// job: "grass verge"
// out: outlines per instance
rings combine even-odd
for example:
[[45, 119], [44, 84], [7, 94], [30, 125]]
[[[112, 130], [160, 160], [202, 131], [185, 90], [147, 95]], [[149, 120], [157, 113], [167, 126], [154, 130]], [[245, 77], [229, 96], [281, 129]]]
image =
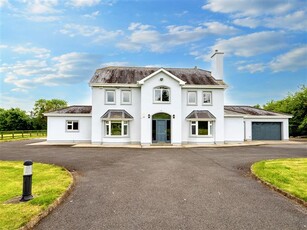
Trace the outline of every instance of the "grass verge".
[[251, 168], [252, 172], [259, 178], [267, 183], [271, 184], [279, 189], [296, 197], [306, 202], [307, 200], [307, 158], [293, 158], [287, 159], [266, 160], [254, 163]]
[[19, 137], [12, 139], [14, 138], [3, 139], [2, 141], [0, 138], [0, 143], [3, 142], [10, 142], [15, 141], [28, 140], [32, 139], [43, 138], [43, 139], [47, 137], [45, 136], [33, 136], [31, 137]]
[[10, 202], [10, 200], [15, 200], [20, 197], [22, 193], [23, 171], [23, 162], [11, 161], [0, 161], [0, 225], [0, 229], [17, 229], [23, 226], [38, 215], [44, 211], [60, 197], [61, 197], [73, 181], [71, 174], [64, 168], [48, 164], [36, 163], [33, 164], [32, 191], [33, 199], [27, 202]]

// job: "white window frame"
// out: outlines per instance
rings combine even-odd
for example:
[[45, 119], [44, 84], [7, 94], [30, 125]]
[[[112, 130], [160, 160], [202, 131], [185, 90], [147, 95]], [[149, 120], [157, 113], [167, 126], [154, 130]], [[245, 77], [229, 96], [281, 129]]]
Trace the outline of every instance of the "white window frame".
[[[116, 104], [116, 94], [115, 90], [106, 90], [105, 93], [105, 104]], [[113, 93], [114, 101], [108, 101], [108, 95], [109, 93]]]
[[[128, 137], [129, 135], [129, 122], [124, 120], [108, 120], [110, 121], [105, 121], [105, 136], [110, 137]], [[121, 125], [121, 135], [112, 135], [112, 123], [122, 124]]]
[[[131, 105], [132, 103], [132, 97], [131, 90], [121, 90], [121, 104], [126, 105]], [[129, 101], [128, 102], [124, 102], [124, 95], [126, 92], [129, 96]]]
[[[197, 105], [197, 91], [188, 91], [187, 94], [187, 105]], [[190, 96], [191, 94], [195, 94], [195, 102], [190, 102]]]
[[[171, 99], [170, 88], [163, 86], [158, 86], [160, 87], [155, 87], [153, 93], [153, 97], [154, 103], [170, 103]], [[168, 91], [169, 100], [167, 101], [163, 101], [162, 98], [163, 100], [162, 94], [163, 96], [163, 92], [164, 90]], [[156, 91], [160, 91], [160, 96], [161, 100], [156, 100]]]
[[[191, 121], [190, 124], [190, 136], [199, 137], [212, 137], [213, 125], [213, 121], [205, 121], [199, 120], [197, 121]], [[199, 135], [198, 132], [198, 128], [199, 124], [198, 123], [200, 122], [208, 122], [208, 135]], [[195, 127], [195, 134], [193, 134], [193, 127]]]
[[[69, 132], [79, 132], [79, 121], [77, 120], [66, 120], [66, 131]], [[77, 123], [78, 128], [76, 129], [74, 129], [74, 124]]]
[[[202, 104], [205, 105], [212, 105], [212, 91], [203, 91], [202, 98]], [[210, 102], [204, 102], [205, 94], [211, 95], [210, 96]]]

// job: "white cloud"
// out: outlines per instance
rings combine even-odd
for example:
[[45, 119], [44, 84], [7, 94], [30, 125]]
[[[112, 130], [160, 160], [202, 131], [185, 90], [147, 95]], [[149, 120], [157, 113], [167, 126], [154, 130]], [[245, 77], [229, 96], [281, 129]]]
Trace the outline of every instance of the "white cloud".
[[302, 10], [294, 12], [294, 13], [276, 17], [263, 19], [264, 20], [266, 27], [273, 28], [281, 28], [290, 30], [294, 30], [307, 31], [307, 17], [304, 11]]
[[142, 45], [133, 43], [128, 41], [122, 41], [124, 42], [120, 42], [116, 44], [116, 47], [123, 50], [135, 52], [141, 51], [142, 47]]
[[8, 48], [8, 45], [2, 45], [4, 44], [1, 45], [0, 43], [0, 49], [4, 49]]
[[238, 30], [231, 26], [228, 26], [218, 22], [208, 22], [198, 26], [194, 27], [194, 26], [183, 25], [179, 26], [174, 25], [170, 25], [166, 27], [166, 32], [164, 33], [160, 32], [150, 25], [146, 25], [139, 23], [131, 23], [128, 28], [131, 32], [130, 36], [127, 37], [125, 41], [120, 41], [117, 45], [119, 48], [132, 51], [139, 51], [142, 49], [148, 49], [153, 52], [164, 52], [175, 46], [186, 44], [192, 42], [198, 41], [202, 39], [206, 36], [214, 34], [222, 34], [224, 35], [236, 33]]
[[29, 15], [25, 17], [27, 18], [27, 19], [31, 21], [38, 22], [52, 22], [57, 21], [62, 17], [58, 16], [54, 16], [50, 15], [51, 16], [47, 15], [49, 16], [44, 15], [46, 16], [38, 15]]
[[261, 54], [266, 53], [277, 50], [286, 46], [285, 37], [285, 32], [265, 31], [263, 32], [258, 32], [240, 36], [235, 37], [225, 40], [224, 39], [220, 40], [212, 47], [212, 51], [217, 49], [221, 51], [225, 52], [226, 55], [234, 55], [239, 56], [248, 57]]
[[189, 11], [185, 10], [179, 13], [174, 14], [179, 17], [181, 17], [189, 13]]
[[263, 0], [252, 0], [248, 1], [244, 0], [208, 0], [206, 4], [202, 8], [205, 10], [209, 10], [214, 12], [235, 14], [237, 16], [249, 16], [270, 15], [274, 15], [283, 14], [288, 12], [296, 6], [297, 2], [296, 0], [291, 1], [269, 0], [271, 1]]
[[93, 37], [93, 41], [95, 42], [99, 42], [107, 40], [113, 39], [122, 34], [121, 30], [112, 31], [108, 31], [100, 27], [96, 26], [91, 26], [75, 24], [65, 24], [63, 28], [60, 31], [60, 33], [67, 35], [71, 37], [79, 36], [88, 37]]
[[136, 30], [138, 29], [139, 30], [146, 30], [150, 28], [153, 28], [153, 26], [149, 25], [147, 25], [139, 23], [132, 22], [132, 24], [131, 22], [128, 28], [128, 30], [133, 30], [131, 31]]
[[9, 0], [0, 0], [0, 7], [3, 7], [9, 4], [8, 1]]
[[92, 18], [93, 19], [100, 15], [100, 12], [99, 11], [95, 11], [95, 12], [90, 13], [92, 14], [88, 14], [82, 15], [86, 18]]
[[28, 89], [37, 87], [38, 85], [53, 86], [78, 83], [88, 79], [96, 68], [99, 66], [98, 56], [82, 53], [73, 52], [54, 57], [48, 60], [44, 60], [34, 59], [22, 61], [17, 61], [12, 64], [2, 64], [0, 67], [0, 72], [4, 73], [4, 82], [6, 83], [15, 85], [14, 91], [21, 91], [26, 92]]
[[269, 63], [270, 67], [274, 72], [287, 71], [298, 71], [296, 70], [307, 68], [307, 47], [305, 44], [304, 46], [298, 47], [293, 49], [288, 52], [277, 57], [272, 61]]
[[32, 47], [28, 45], [29, 46], [23, 46], [19, 45], [17, 46], [13, 46], [11, 47], [12, 51], [21, 54], [34, 54], [36, 58], [48, 58], [50, 55], [50, 50], [44, 48]]
[[260, 72], [264, 72], [264, 70], [268, 67], [265, 64], [261, 63], [255, 63], [253, 64], [248, 64], [240, 65], [237, 69], [240, 71], [246, 71], [252, 73]]
[[233, 23], [240, 26], [246, 27], [253, 28], [253, 29], [261, 25], [261, 21], [255, 18], [249, 17], [245, 17], [247, 18], [239, 18], [234, 20]]
[[207, 27], [207, 33], [215, 34], [220, 35], [229, 35], [234, 34], [238, 32], [238, 29], [234, 28], [233, 26], [229, 26], [221, 23], [219, 22], [208, 22], [203, 24], [204, 25]]
[[103, 63], [100, 65], [104, 67], [111, 66], [129, 66], [129, 62], [122, 62], [116, 61], [114, 62], [109, 62]]
[[27, 93], [28, 91], [28, 90], [21, 88], [14, 88], [10, 91], [16, 92]]
[[89, 7], [97, 5], [100, 3], [100, 0], [70, 0], [69, 4], [75, 7]]
[[28, 6], [27, 9], [30, 14], [50, 14], [56, 13], [60, 12], [53, 7], [56, 7], [58, 4], [58, 0], [30, 0], [26, 2]]

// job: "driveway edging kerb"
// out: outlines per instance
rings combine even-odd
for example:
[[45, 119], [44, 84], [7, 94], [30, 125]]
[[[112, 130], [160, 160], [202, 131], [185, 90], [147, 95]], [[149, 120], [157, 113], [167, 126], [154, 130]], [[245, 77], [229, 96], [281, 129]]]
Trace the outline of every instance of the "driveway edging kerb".
[[45, 210], [32, 218], [28, 223], [20, 228], [20, 230], [29, 230], [34, 228], [42, 219], [46, 217], [58, 206], [71, 194], [75, 187], [76, 183], [76, 178], [77, 174], [76, 171], [72, 172], [69, 171], [65, 168], [66, 171], [70, 174], [72, 178], [72, 182], [71, 183], [65, 192], [57, 199]]
[[304, 205], [302, 206], [307, 207], [307, 202], [287, 192], [282, 190], [279, 188], [268, 182], [267, 182], [256, 175], [253, 171], [254, 170], [250, 170], [251, 172], [252, 177], [258, 181], [259, 181], [267, 187], [290, 199], [293, 200], [301, 205]]

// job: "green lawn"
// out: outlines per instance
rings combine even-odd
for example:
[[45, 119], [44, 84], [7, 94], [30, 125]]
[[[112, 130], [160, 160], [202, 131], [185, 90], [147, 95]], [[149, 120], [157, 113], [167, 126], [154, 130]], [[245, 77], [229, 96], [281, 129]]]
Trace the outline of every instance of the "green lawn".
[[17, 202], [13, 203], [7, 202], [13, 199], [21, 196], [22, 192], [23, 174], [23, 162], [11, 161], [0, 161], [0, 229], [17, 229], [24, 225], [44, 210], [58, 198], [62, 195], [73, 181], [71, 174], [65, 169], [57, 166], [33, 162], [33, 173], [32, 182], [33, 180], [32, 191], [33, 199], [27, 202]]
[[257, 176], [263, 180], [275, 186], [280, 189], [293, 195], [307, 202], [307, 158], [290, 158], [292, 159], [287, 159], [267, 160], [258, 162], [252, 165], [252, 172]]

